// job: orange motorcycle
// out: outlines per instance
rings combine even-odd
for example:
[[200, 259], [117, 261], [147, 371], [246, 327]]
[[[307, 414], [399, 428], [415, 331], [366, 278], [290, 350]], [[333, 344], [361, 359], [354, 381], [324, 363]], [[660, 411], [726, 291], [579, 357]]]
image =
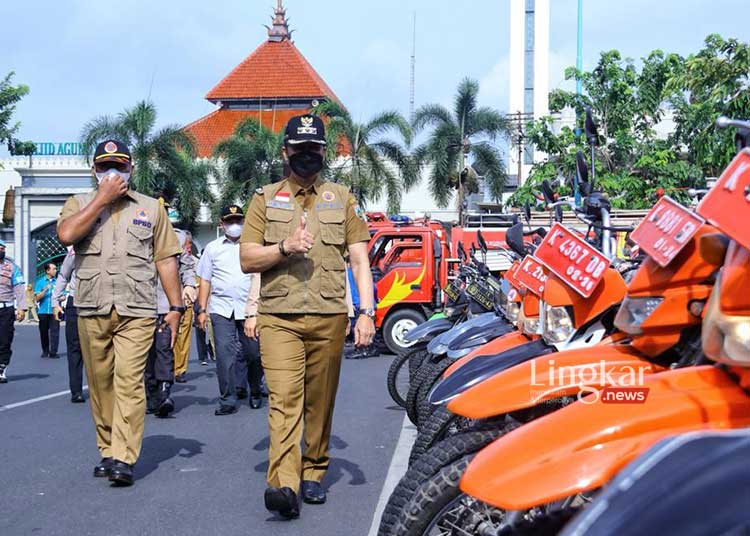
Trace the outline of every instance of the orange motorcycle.
[[[703, 348], [707, 356], [722, 364], [675, 369], [648, 376], [636, 387], [628, 386], [631, 396], [620, 388], [597, 391], [568, 406], [514, 430], [484, 449], [471, 461], [468, 457], [445, 467], [420, 488], [430, 490], [429, 505], [424, 494], [416, 495], [404, 509], [397, 534], [426, 533], [412, 530], [424, 507], [434, 514], [423, 527], [429, 530], [438, 527], [459, 527], [467, 533], [517, 533], [545, 533], [555, 531], [578, 509], [587, 504], [595, 492], [632, 460], [664, 437], [691, 431], [743, 428], [750, 425], [750, 397], [747, 392], [750, 360], [750, 235], [742, 217], [750, 214], [746, 192], [750, 190], [750, 150], [743, 149], [699, 206], [697, 212], [733, 239], [729, 244], [717, 234], [701, 236], [701, 251], [707, 262], [724, 263], [705, 310]], [[750, 123], [738, 123], [744, 128], [743, 139], [747, 139]], [[647, 245], [653, 250], [659, 250], [656, 243]], [[675, 240], [675, 234], [665, 238]]]

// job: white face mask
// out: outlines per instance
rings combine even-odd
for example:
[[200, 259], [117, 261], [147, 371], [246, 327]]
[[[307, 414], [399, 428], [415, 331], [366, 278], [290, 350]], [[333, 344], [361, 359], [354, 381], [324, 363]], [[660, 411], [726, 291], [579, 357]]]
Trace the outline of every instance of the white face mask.
[[121, 177], [128, 184], [130, 177], [130, 172], [126, 173], [119, 172], [118, 170], [113, 168], [101, 173], [95, 173], [97, 181], [99, 185], [105, 178], [109, 177], [113, 179], [117, 177]]
[[225, 233], [227, 237], [234, 238], [240, 238], [242, 231], [242, 224], [238, 223], [233, 223], [225, 226]]

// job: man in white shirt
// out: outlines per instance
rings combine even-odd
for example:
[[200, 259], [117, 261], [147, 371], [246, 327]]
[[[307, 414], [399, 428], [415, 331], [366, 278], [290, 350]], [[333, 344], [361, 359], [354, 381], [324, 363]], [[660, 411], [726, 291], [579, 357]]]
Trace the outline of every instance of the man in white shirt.
[[213, 326], [217, 372], [220, 394], [220, 405], [214, 414], [218, 416], [230, 415], [237, 412], [236, 404], [238, 387], [242, 389], [249, 378], [250, 386], [250, 405], [254, 410], [262, 406], [261, 387], [262, 372], [257, 341], [249, 339], [244, 332], [245, 308], [253, 276], [242, 272], [240, 264], [239, 240], [244, 222], [244, 214], [241, 207], [230, 204], [221, 211], [221, 224], [225, 235], [207, 244], [199, 263], [197, 273], [201, 280], [198, 299], [198, 325], [205, 331], [209, 315]]

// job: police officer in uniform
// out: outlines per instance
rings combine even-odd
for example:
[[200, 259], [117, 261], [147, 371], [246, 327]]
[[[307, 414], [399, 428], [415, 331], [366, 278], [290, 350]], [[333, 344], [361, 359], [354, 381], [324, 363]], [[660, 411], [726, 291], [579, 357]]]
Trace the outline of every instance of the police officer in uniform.
[[12, 351], [11, 347], [14, 336], [14, 322], [23, 320], [26, 313], [26, 285], [20, 269], [11, 261], [5, 258], [6, 246], [4, 241], [0, 239], [0, 383], [7, 383], [6, 370], [10, 362]]
[[172, 344], [184, 309], [180, 293], [177, 256], [182, 252], [166, 213], [157, 200], [130, 190], [128, 185], [132, 167], [131, 155], [124, 143], [107, 139], [96, 147], [92, 171], [98, 183], [96, 191], [70, 197], [63, 208], [57, 225], [58, 237], [63, 245], [74, 245], [76, 278], [74, 304], [77, 308], [79, 336], [89, 388], [90, 404], [96, 431], [97, 443], [102, 459], [94, 468], [94, 477], [107, 477], [116, 485], [130, 485], [134, 482], [132, 468], [140, 453], [145, 412], [144, 370], [156, 327], [156, 277], [160, 279], [170, 304], [169, 312], [164, 316], [163, 325], [171, 329]]
[[[248, 331], [257, 330], [269, 394], [270, 447], [265, 502], [267, 508], [289, 519], [299, 515], [297, 492], [307, 504], [322, 504], [327, 496], [320, 483], [329, 465], [329, 444], [334, 404], [347, 325], [345, 253], [348, 248], [354, 276], [362, 300], [361, 312], [355, 326], [356, 346], [369, 346], [374, 335], [373, 287], [367, 251], [370, 235], [361, 209], [345, 186], [324, 181], [320, 178], [326, 147], [324, 124], [318, 117], [306, 115], [292, 118], [286, 127], [283, 154], [291, 170], [289, 178], [258, 190], [249, 207], [241, 240], [241, 259], [243, 272], [261, 272], [261, 286], [256, 327], [248, 326]], [[299, 448], [304, 429], [304, 449]]]

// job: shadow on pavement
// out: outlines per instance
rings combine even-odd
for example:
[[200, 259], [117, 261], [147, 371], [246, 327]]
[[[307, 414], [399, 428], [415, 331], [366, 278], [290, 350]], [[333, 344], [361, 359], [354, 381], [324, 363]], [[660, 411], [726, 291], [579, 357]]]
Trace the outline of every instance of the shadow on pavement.
[[135, 478], [144, 478], [159, 467], [161, 463], [176, 457], [190, 458], [202, 453], [202, 447], [206, 445], [199, 441], [192, 439], [177, 438], [171, 435], [156, 435], [143, 438], [142, 453], [135, 467]]
[[171, 415], [176, 415], [190, 406], [194, 405], [203, 406], [211, 406], [217, 404], [217, 397], [204, 397], [188, 395], [180, 395], [178, 394], [173, 397], [175, 404], [175, 409]]
[[8, 373], [8, 381], [21, 381], [31, 379], [40, 379], [47, 378], [51, 375], [47, 374], [41, 374], [37, 373], [23, 374], [15, 375]]

